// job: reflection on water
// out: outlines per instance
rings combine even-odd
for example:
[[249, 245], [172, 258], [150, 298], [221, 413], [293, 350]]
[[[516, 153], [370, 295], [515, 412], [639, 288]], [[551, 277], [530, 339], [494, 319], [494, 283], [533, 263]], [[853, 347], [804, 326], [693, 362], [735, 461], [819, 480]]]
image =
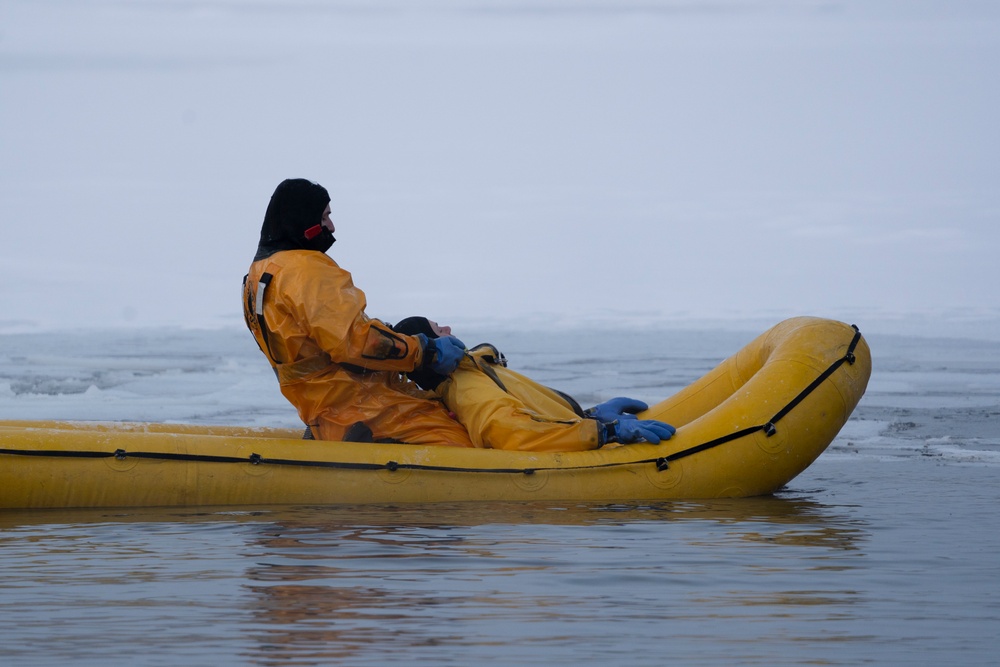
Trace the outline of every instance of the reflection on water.
[[[710, 625], [753, 619], [755, 623], [786, 623], [791, 614], [815, 623], [849, 616], [858, 596], [833, 584], [810, 578], [860, 568], [869, 532], [863, 522], [807, 499], [767, 498], [645, 505], [569, 505], [513, 504], [334, 508], [312, 507], [206, 511], [172, 510], [9, 512], [0, 514], [0, 551], [5, 575], [0, 588], [0, 622], [6, 652], [15, 662], [33, 657], [99, 663], [106, 657], [109, 629], [127, 627], [132, 640], [115, 648], [123, 658], [160, 652], [176, 660], [232, 656], [258, 664], [380, 664], [390, 658], [449, 665], [502, 657], [502, 664], [585, 661], [605, 652], [631, 664], [656, 664], [649, 652], [650, 637], [670, 636], [675, 650], [686, 645], [688, 663], [717, 661], [721, 654], [704, 645]], [[775, 638], [753, 649], [772, 659], [786, 654], [793, 638]], [[744, 631], [727, 627], [727, 641], [738, 641]], [[860, 639], [841, 631], [840, 640]]]
[[[681, 614], [690, 621], [691, 606], [678, 607], [677, 590], [695, 582], [703, 591], [717, 588], [705, 575], [731, 558], [731, 548], [745, 544], [820, 548], [832, 562], [842, 553], [858, 549], [865, 532], [812, 502], [771, 498], [703, 503], [666, 503], [642, 507], [576, 505], [561, 507], [530, 505], [463, 506], [388, 509], [304, 510], [264, 526], [258, 540], [265, 558], [246, 574], [257, 597], [255, 617], [265, 629], [258, 652], [274, 662], [309, 659], [321, 661], [409, 651], [422, 646], [456, 646], [485, 658], [505, 634], [520, 636], [520, 647], [504, 646], [507, 659], [528, 659], [538, 647], [563, 649], [567, 656], [586, 654], [572, 649], [582, 636], [603, 637], [607, 647], [618, 643], [610, 628], [626, 621], [649, 623]], [[719, 591], [718, 597], [694, 602], [709, 609], [729, 597], [728, 606], [844, 604], [844, 594], [792, 591], [763, 602], [764, 592], [746, 598], [739, 591]], [[790, 567], [747, 552], [741, 569], [758, 578]], [[730, 553], [724, 560], [719, 553], [706, 564], [705, 557], [726, 544]], [[561, 631], [572, 623], [572, 634]], [[794, 568], [802, 567], [799, 553]]]

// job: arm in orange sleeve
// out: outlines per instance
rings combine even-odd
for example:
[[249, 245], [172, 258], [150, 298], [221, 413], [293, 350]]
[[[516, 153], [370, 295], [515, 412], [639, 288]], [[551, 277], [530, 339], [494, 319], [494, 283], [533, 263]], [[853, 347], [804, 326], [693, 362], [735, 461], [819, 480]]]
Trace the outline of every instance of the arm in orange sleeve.
[[396, 333], [387, 325], [366, 315], [366, 295], [353, 284], [352, 276], [327, 256], [316, 253], [304, 253], [298, 258], [296, 271], [281, 271], [282, 284], [279, 291], [287, 307], [294, 315], [311, 339], [338, 364], [346, 364], [376, 371], [411, 371], [423, 362], [423, 349], [419, 338]]

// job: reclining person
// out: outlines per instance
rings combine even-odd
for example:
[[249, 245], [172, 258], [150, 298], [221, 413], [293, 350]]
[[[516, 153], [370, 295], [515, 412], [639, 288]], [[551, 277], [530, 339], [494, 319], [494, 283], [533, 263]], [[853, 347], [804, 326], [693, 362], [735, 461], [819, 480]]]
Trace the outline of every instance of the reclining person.
[[[493, 346], [484, 344], [471, 349], [449, 376], [424, 367], [407, 374], [422, 388], [434, 391], [467, 429], [474, 447], [530, 451], [581, 451], [599, 448], [609, 443], [659, 442], [670, 438], [676, 429], [660, 421], [638, 419], [635, 413], [648, 409], [646, 404], [633, 398], [616, 398], [585, 411], [569, 396], [539, 384], [506, 367], [506, 360]], [[410, 317], [392, 327], [397, 333], [426, 336], [430, 341], [450, 334], [451, 330], [422, 317]]]

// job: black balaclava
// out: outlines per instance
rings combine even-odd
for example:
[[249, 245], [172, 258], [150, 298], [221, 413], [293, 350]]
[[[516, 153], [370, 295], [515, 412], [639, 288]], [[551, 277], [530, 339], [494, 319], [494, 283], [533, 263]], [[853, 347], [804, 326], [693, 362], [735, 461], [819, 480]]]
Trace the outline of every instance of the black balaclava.
[[[428, 319], [424, 317], [415, 316], [406, 318], [392, 327], [395, 332], [408, 335], [424, 334], [429, 340], [439, 337], [432, 328]], [[425, 367], [421, 367], [410, 372], [406, 375], [419, 386], [426, 390], [433, 390], [447, 377], [432, 371]]]
[[279, 251], [301, 249], [325, 252], [336, 242], [331, 231], [321, 225], [322, 217], [330, 198], [326, 189], [318, 184], [305, 179], [288, 179], [278, 185], [271, 198], [265, 214], [255, 261], [265, 258]]

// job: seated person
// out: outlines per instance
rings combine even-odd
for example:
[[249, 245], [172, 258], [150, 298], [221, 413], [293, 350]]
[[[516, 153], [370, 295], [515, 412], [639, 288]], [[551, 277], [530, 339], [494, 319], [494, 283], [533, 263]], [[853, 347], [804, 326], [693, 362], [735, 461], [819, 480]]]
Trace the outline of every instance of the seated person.
[[[655, 420], [639, 420], [634, 414], [648, 408], [644, 402], [618, 397], [584, 412], [571, 397], [537, 383], [506, 367], [506, 360], [493, 346], [484, 344], [470, 350], [450, 375], [445, 375], [428, 368], [418, 368], [406, 375], [423, 388], [433, 391], [466, 427], [474, 447], [529, 451], [579, 451], [597, 449], [609, 443], [659, 442], [670, 438], [676, 430], [669, 425]], [[407, 335], [422, 335], [431, 340], [450, 335], [451, 330], [422, 317], [410, 317], [392, 327], [396, 332]]]
[[324, 187], [304, 179], [288, 179], [279, 184], [271, 198], [265, 214], [256, 254], [244, 280], [243, 303], [245, 322], [278, 378], [281, 392], [297, 410], [308, 429], [308, 436], [326, 440], [356, 440], [374, 431], [375, 438], [411, 443], [472, 447], [467, 433], [435, 396], [405, 379], [400, 373], [426, 367], [448, 374], [464, 354], [464, 346], [457, 339], [399, 335], [385, 324], [366, 315], [367, 297], [353, 282], [352, 275], [325, 253], [334, 243], [329, 194]]

